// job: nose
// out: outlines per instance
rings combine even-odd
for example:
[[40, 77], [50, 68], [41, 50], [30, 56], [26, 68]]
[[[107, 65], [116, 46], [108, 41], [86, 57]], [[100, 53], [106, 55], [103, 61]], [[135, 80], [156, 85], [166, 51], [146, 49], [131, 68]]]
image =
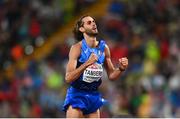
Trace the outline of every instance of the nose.
[[91, 24], [94, 26], [92, 27], [96, 27], [96, 23]]
[[96, 26], [96, 23], [93, 21], [91, 22], [93, 26]]

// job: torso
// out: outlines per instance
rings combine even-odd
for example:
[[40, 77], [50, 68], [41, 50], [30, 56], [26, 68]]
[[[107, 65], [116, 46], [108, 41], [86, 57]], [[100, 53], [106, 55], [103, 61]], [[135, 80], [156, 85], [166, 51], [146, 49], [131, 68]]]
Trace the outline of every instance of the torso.
[[96, 48], [90, 48], [87, 44], [85, 40], [82, 40], [81, 45], [81, 50], [80, 55], [77, 61], [77, 67], [78, 67], [88, 60], [88, 59], [92, 52], [96, 54], [98, 57], [98, 61], [95, 63], [86, 68], [83, 73], [82, 73], [78, 79], [71, 83], [71, 86], [75, 88], [77, 88], [83, 90], [97, 90], [100, 85], [102, 81], [101, 79], [103, 74], [103, 65], [105, 57], [104, 51], [105, 47], [105, 42], [103, 40], [98, 42], [100, 43], [98, 45]]

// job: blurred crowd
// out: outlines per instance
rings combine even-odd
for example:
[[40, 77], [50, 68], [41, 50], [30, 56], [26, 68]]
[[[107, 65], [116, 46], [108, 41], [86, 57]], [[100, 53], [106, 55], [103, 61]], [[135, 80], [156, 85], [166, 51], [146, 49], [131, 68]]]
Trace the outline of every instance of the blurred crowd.
[[68, 2], [65, 0], [1, 0], [0, 3], [0, 69], [7, 69], [7, 67], [23, 57], [25, 55], [31, 55], [36, 47], [42, 46], [45, 41], [52, 33], [56, 32], [59, 28], [67, 23], [76, 15], [86, 7], [96, 2], [95, 0], [68, 0]]
[[[113, 64], [117, 65], [118, 58], [126, 56], [129, 60], [129, 66], [119, 80], [112, 82], [107, 79], [106, 73], [104, 73], [103, 82], [99, 89], [104, 98], [109, 102], [101, 108], [101, 117], [180, 117], [180, 40], [178, 40], [180, 37], [180, 2], [177, 0], [112, 0], [108, 7], [106, 15], [96, 19], [99, 31], [99, 38], [103, 38], [110, 47]], [[61, 110], [68, 85], [64, 81], [65, 68], [68, 58], [69, 47], [76, 42], [71, 32], [64, 40], [64, 43], [56, 46], [50, 55], [39, 61], [31, 60], [26, 70], [17, 69], [12, 79], [5, 77], [0, 82], [0, 117], [65, 117], [65, 113]], [[60, 27], [68, 21], [84, 7], [78, 8], [84, 5], [89, 5], [95, 2], [95, 0], [75, 0], [68, 0], [65, 5], [65, 0], [15, 0], [7, 2], [2, 0], [0, 3], [0, 33], [0, 57], [1, 69], [5, 69], [8, 64], [17, 60], [25, 54], [32, 54], [29, 49], [42, 45], [48, 37]]]

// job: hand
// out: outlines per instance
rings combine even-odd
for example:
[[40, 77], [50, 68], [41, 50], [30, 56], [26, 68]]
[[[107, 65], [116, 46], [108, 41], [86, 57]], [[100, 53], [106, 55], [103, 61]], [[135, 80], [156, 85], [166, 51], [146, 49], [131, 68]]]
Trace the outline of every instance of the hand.
[[120, 67], [119, 66], [120, 71], [124, 71], [128, 66], [128, 59], [125, 57], [119, 59], [119, 63]]
[[97, 55], [95, 53], [91, 53], [91, 54], [88, 60], [87, 61], [88, 66], [96, 62], [98, 59]]

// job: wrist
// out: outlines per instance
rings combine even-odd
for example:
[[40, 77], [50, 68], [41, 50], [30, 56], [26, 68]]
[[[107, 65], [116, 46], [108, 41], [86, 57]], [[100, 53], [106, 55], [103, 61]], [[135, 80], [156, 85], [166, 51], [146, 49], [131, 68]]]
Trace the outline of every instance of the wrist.
[[86, 68], [87, 67], [91, 65], [89, 62], [85, 62], [84, 64]]
[[121, 66], [118, 68], [121, 72], [122, 72], [126, 70], [127, 69]]

